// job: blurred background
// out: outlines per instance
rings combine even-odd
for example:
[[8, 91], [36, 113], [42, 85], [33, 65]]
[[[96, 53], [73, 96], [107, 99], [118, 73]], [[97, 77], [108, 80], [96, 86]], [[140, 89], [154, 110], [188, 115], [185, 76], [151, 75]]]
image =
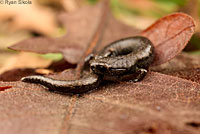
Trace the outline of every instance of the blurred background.
[[[40, 68], [47, 67], [53, 61], [57, 61], [62, 59], [62, 54], [47, 54], [43, 55], [23, 52], [18, 52], [7, 49], [7, 47], [12, 45], [22, 40], [33, 37], [39, 36], [43, 36], [58, 37], [64, 35], [66, 32], [63, 25], [59, 23], [57, 16], [62, 12], [72, 12], [79, 9], [83, 6], [88, 5], [93, 5], [99, 0], [23, 0], [32, 4], [2, 4], [1, 2], [4, 0], [0, 0], [0, 70], [0, 74], [11, 69], [20, 68]], [[191, 54], [200, 54], [200, 0], [110, 0], [111, 5], [111, 9], [115, 17], [125, 23], [133, 27], [141, 30], [146, 28], [159, 18], [173, 12], [184, 12], [188, 14], [194, 18], [197, 26], [196, 31], [191, 40], [187, 46], [184, 51], [185, 51]]]

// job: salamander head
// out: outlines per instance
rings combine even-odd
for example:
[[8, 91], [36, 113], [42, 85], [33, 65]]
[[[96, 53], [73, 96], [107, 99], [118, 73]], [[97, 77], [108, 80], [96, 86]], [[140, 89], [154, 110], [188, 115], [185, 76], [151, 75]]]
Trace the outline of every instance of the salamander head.
[[106, 63], [104, 59], [93, 59], [95, 60], [91, 60], [90, 63], [90, 67], [93, 72], [97, 74], [102, 74], [103, 75], [107, 73], [109, 73], [109, 64]]
[[104, 75], [111, 76], [121, 75], [125, 73], [129, 70], [130, 67], [126, 68], [127, 66], [126, 64], [126, 67], [123, 67], [123, 60], [120, 58], [102, 58], [100, 59], [95, 59], [90, 61], [90, 67], [93, 72], [93, 73], [98, 74]]

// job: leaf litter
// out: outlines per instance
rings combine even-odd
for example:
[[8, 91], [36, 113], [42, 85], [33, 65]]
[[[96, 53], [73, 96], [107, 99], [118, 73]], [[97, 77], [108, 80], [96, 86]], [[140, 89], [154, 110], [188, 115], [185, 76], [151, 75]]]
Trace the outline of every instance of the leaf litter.
[[51, 35], [48, 33], [52, 33], [55, 32], [57, 24], [56, 25], [55, 14], [49, 8], [43, 7], [39, 5], [38, 5], [36, 0], [31, 0], [31, 4], [26, 4], [26, 6], [25, 6], [22, 4], [11, 4], [13, 5], [5, 4], [1, 4], [0, 7], [0, 22], [11, 19], [10, 28], [17, 30], [20, 29], [28, 29], [36, 32], [41, 33], [45, 35]]
[[[189, 80], [164, 74], [152, 71], [150, 71], [143, 81], [135, 83], [129, 81], [125, 82], [115, 83], [106, 82], [98, 88], [88, 93], [77, 96], [70, 96], [47, 92], [41, 85], [29, 84], [21, 82], [0, 82], [1, 87], [12, 86], [13, 88], [0, 93], [1, 102], [0, 115], [1, 122], [0, 128], [2, 133], [52, 133], [58, 133], [63, 134], [68, 133], [72, 134], [85, 133], [91, 133], [95, 134], [102, 133], [106, 133], [127, 134], [132, 133], [165, 134], [169, 133], [174, 134], [198, 134], [199, 130], [197, 126], [187, 124], [199, 124], [200, 120], [199, 108], [200, 96], [200, 85], [196, 82]], [[156, 65], [164, 63], [176, 56], [184, 48], [194, 31], [195, 26], [192, 18], [182, 13], [176, 13], [162, 18], [141, 33], [115, 20], [108, 14], [111, 19], [112, 25], [107, 24], [103, 31], [100, 28], [101, 36], [96, 36], [100, 42], [95, 50], [97, 52], [107, 44], [117, 39], [133, 35], [141, 34], [148, 37], [154, 43], [156, 50], [156, 59], [153, 63]], [[44, 53], [55, 52], [61, 52], [69, 63], [77, 63], [85, 53], [79, 50], [85, 50], [90, 43], [94, 40], [94, 34], [98, 32], [98, 23], [101, 15], [93, 17], [97, 20], [92, 19], [93, 23], [87, 22], [97, 29], [84, 29], [84, 34], [81, 35], [83, 29], [79, 29], [80, 33], [75, 35], [75, 33], [68, 36], [68, 38], [63, 37], [55, 39], [43, 38], [45, 37], [26, 40], [11, 47], [13, 49]], [[75, 69], [70, 69], [50, 76], [54, 78], [68, 80], [75, 79]], [[85, 14], [82, 10], [78, 10], [82, 13], [77, 12], [77, 19], [73, 13], [71, 20], [68, 19], [65, 21], [78, 20], [80, 14]], [[79, 60], [74, 59], [70, 60], [70, 54], [62, 51], [69, 51], [79, 58]], [[92, 9], [88, 10], [90, 15], [96, 13], [99, 7]], [[81, 44], [78, 40], [71, 40], [69, 39], [79, 39], [83, 41]], [[68, 32], [71, 32], [72, 27], [68, 27]], [[49, 47], [44, 47], [40, 44], [48, 45], [49, 42]], [[73, 49], [67, 50], [68, 48], [72, 48], [73, 43]], [[124, 31], [126, 29], [131, 32]], [[87, 39], [83, 38], [87, 35]], [[113, 36], [109, 33], [114, 33]]]

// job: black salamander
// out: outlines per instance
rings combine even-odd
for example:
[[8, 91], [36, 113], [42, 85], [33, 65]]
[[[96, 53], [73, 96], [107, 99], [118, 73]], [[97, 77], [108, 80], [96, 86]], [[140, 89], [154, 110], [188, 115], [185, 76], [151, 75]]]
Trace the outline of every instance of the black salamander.
[[154, 49], [153, 45], [150, 40], [145, 37], [139, 36], [134, 36], [136, 37], [131, 37], [118, 40], [110, 44], [103, 49], [100, 53], [93, 57], [87, 58], [91, 60], [89, 60], [90, 71], [90, 75], [89, 75], [78, 80], [57, 80], [37, 75], [24, 77], [21, 79], [23, 82], [27, 82], [40, 84], [48, 88], [52, 91], [57, 91], [66, 93], [70, 93], [79, 94], [93, 89], [99, 86], [102, 80], [110, 80], [114, 81], [123, 80], [131, 80], [135, 82], [142, 80], [146, 74], [150, 65], [152, 64], [154, 57]]

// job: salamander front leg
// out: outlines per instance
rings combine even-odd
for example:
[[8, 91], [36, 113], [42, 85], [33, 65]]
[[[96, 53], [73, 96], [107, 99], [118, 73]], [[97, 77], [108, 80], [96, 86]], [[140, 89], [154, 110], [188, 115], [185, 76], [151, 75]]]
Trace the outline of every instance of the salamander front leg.
[[148, 70], [144, 69], [141, 68], [137, 70], [136, 73], [137, 74], [139, 74], [135, 77], [136, 78], [132, 80], [135, 82], [137, 82], [141, 80], [146, 76], [147, 72], [147, 71]]

